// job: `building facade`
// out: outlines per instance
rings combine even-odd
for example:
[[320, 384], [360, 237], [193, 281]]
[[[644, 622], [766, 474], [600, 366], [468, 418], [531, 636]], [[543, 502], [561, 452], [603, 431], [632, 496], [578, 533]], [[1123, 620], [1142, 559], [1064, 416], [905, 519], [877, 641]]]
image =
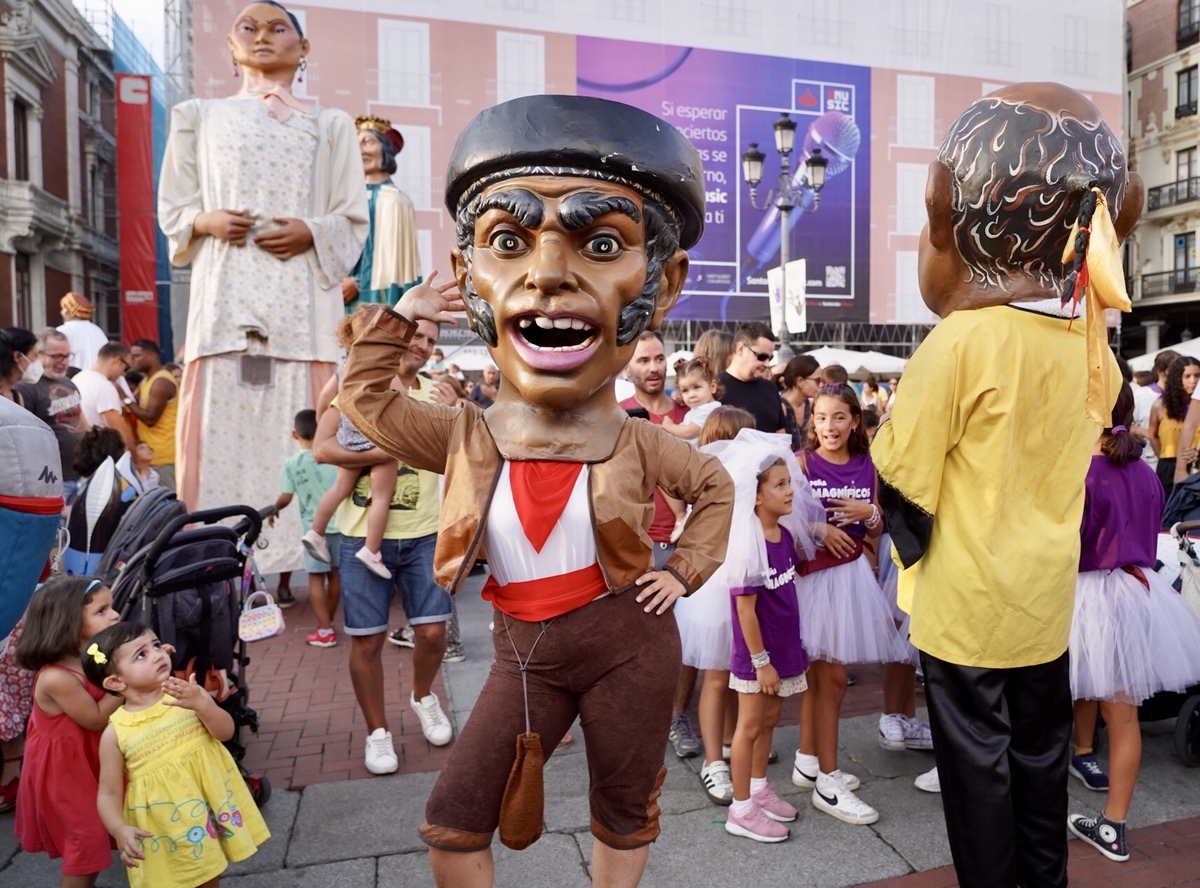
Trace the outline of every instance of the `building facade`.
[[1132, 321], [1123, 325], [1121, 346], [1126, 354], [1140, 354], [1200, 335], [1200, 302], [1196, 240], [1200, 225], [1200, 127], [1198, 76], [1200, 70], [1200, 0], [1127, 0], [1128, 133], [1127, 140], [1132, 167], [1138, 170], [1148, 190], [1145, 213], [1128, 241], [1126, 265], [1134, 307]]
[[5, 106], [0, 117], [0, 326], [17, 325], [33, 329], [60, 322], [58, 300], [68, 289], [86, 293], [97, 305], [96, 322], [115, 338], [119, 333], [117, 218], [115, 202], [115, 83], [111, 50], [69, 0], [0, 0], [0, 82]]
[[[689, 342], [692, 330], [770, 316], [769, 272], [782, 255], [779, 213], [755, 209], [739, 160], [751, 142], [760, 144], [777, 170], [772, 124], [786, 112], [798, 126], [791, 169], [801, 168], [811, 145], [836, 155], [819, 200], [803, 197], [788, 226], [789, 258], [803, 261], [808, 328], [796, 344], [886, 343], [906, 355], [936, 320], [921, 300], [916, 272], [928, 166], [951, 123], [970, 102], [1013, 80], [1061, 81], [1089, 95], [1116, 130], [1124, 114], [1123, 3], [1070, 0], [857, 0], [457, 0], [298, 0], [289, 4], [312, 43], [297, 96], [325, 105], [387, 118], [402, 132], [406, 144], [394, 180], [414, 201], [423, 267], [445, 271], [455, 229], [441, 202], [444, 164], [461, 129], [482, 108], [523, 94], [562, 93], [605, 97], [641, 107], [682, 129], [704, 158], [709, 212], [704, 237], [694, 250], [683, 296], [669, 316], [672, 337]], [[243, 0], [168, 0], [168, 50], [167, 76], [187, 94], [208, 98], [237, 91], [226, 40]]]

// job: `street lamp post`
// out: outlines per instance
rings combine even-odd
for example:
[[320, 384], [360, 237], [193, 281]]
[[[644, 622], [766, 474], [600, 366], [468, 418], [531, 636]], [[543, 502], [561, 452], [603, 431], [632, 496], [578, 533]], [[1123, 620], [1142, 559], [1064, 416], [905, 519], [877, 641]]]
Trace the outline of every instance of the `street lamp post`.
[[[761, 207], [757, 202], [756, 187], [762, 180], [765, 156], [758, 148], [758, 143], [750, 143], [749, 149], [742, 155], [743, 176], [750, 189], [750, 203], [756, 209], [762, 211], [774, 204], [779, 213], [780, 231], [780, 256], [783, 308], [778, 336], [780, 340], [780, 355], [790, 351], [791, 332], [788, 327], [786, 303], [787, 297], [787, 265], [790, 259], [789, 230], [790, 213], [798, 207], [804, 212], [815, 212], [819, 204], [820, 192], [825, 183], [825, 175], [828, 159], [823, 156], [820, 148], [814, 148], [810, 156], [804, 161], [805, 173], [798, 184], [793, 185], [790, 156], [794, 149], [797, 124], [787, 113], [782, 113], [774, 128], [776, 148], [782, 160], [776, 188], [768, 193]], [[813, 192], [813, 209], [807, 209], [799, 199], [807, 189]]]

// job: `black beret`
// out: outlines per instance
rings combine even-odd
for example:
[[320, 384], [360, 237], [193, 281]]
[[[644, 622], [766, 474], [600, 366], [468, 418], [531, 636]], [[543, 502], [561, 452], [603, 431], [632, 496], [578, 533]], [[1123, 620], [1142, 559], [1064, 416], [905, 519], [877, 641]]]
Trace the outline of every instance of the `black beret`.
[[473, 198], [483, 187], [502, 179], [525, 175], [579, 175], [623, 182], [663, 205], [679, 225], [681, 247], [689, 248], [699, 240], [704, 228], [705, 196], [703, 168], [697, 151], [678, 129], [653, 115], [632, 106], [593, 97], [566, 95], [534, 95], [514, 99], [481, 111], [461, 132], [453, 149], [446, 174], [446, 206], [456, 215], [461, 202]]

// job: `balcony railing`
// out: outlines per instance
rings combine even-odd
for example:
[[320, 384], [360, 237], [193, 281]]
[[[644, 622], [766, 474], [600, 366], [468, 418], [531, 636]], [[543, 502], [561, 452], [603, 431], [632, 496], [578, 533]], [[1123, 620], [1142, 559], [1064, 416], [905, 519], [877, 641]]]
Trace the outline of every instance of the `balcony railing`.
[[1200, 41], [1200, 20], [1193, 20], [1181, 23], [1177, 29], [1177, 49], [1181, 49], [1196, 42]]
[[1176, 106], [1175, 113], [1175, 118], [1178, 119], [1185, 117], [1197, 115], [1197, 101], [1194, 100], [1187, 103], [1182, 103]]
[[1142, 298], [1148, 298], [1176, 294], [1193, 292], [1197, 291], [1197, 283], [1200, 278], [1200, 269], [1193, 267], [1192, 268], [1142, 275]]
[[1147, 209], [1151, 211], [1165, 207], [1200, 199], [1200, 176], [1187, 179], [1149, 189], [1147, 201]]

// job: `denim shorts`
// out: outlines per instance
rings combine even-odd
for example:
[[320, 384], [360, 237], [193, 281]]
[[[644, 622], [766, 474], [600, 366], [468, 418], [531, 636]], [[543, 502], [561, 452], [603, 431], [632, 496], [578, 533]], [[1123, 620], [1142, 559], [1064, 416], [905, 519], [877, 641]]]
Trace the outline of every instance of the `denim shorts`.
[[310, 574], [323, 575], [340, 568], [341, 540], [340, 533], [333, 532], [325, 534], [325, 541], [331, 557], [331, 563], [326, 563], [313, 558], [305, 548], [304, 555], [305, 571]]
[[416, 625], [447, 622], [451, 617], [452, 605], [449, 593], [434, 582], [433, 575], [433, 557], [437, 534], [405, 540], [383, 539], [380, 551], [383, 563], [394, 575], [390, 581], [373, 574], [354, 554], [366, 544], [364, 538], [341, 535], [341, 591], [345, 633], [351, 636], [366, 636], [386, 632], [389, 628], [389, 611], [393, 596], [398, 592], [409, 625]]

